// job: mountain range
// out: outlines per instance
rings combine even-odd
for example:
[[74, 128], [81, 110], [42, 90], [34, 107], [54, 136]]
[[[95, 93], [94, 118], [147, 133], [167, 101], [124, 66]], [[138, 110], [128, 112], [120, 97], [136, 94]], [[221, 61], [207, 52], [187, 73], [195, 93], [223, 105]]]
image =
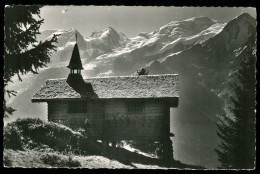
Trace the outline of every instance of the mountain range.
[[171, 129], [176, 136], [173, 138], [174, 152], [174, 156], [185, 163], [201, 165], [207, 167], [216, 167], [218, 163], [214, 149], [217, 145], [218, 139], [216, 133], [216, 122], [218, 114], [222, 114], [227, 107], [226, 100], [232, 93], [228, 87], [228, 82], [232, 81], [234, 72], [240, 67], [234, 60], [240, 56], [244, 56], [244, 51], [249, 41], [256, 38], [256, 20], [247, 13], [243, 13], [227, 23], [220, 23], [206, 17], [196, 17], [180, 21], [173, 21], [149, 33], [142, 32], [135, 37], [129, 38], [124, 34], [111, 27], [106, 28], [101, 31], [95, 31], [88, 37], [83, 37], [77, 29], [63, 30], [46, 30], [36, 37], [40, 41], [51, 38], [53, 34], [60, 34], [57, 45], [57, 51], [53, 53], [50, 63], [36, 75], [28, 74], [22, 77], [24, 82], [19, 82], [15, 76], [14, 82], [7, 87], [18, 91], [17, 96], [10, 99], [6, 98], [9, 105], [17, 109], [14, 115], [4, 121], [9, 122], [17, 118], [32, 117], [38, 117], [47, 120], [47, 111], [46, 104], [32, 104], [30, 99], [33, 95], [47, 79], [62, 78], [67, 78], [69, 71], [67, 67], [75, 42], [75, 33], [77, 33], [77, 40], [84, 69], [81, 74], [86, 77], [125, 75], [134, 75], [137, 69], [144, 67], [149, 70], [149, 74], [168, 74], [175, 73], [179, 74], [180, 84], [180, 96], [179, 107], [172, 109], [171, 122]]

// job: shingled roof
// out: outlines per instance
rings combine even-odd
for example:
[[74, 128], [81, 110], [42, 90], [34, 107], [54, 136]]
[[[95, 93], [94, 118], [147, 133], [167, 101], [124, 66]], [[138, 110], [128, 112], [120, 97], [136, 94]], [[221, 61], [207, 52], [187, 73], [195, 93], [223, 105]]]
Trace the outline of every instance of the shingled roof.
[[[166, 75], [156, 75], [134, 76], [124, 76], [104, 77], [88, 78], [84, 79], [85, 82], [91, 84], [93, 88], [95, 94], [95, 98], [104, 99], [112, 99], [135, 98], [179, 98], [179, 84], [178, 75], [174, 74], [168, 74]], [[44, 102], [55, 99], [79, 99], [83, 97], [73, 89], [66, 81], [66, 79], [51, 79], [46, 81], [39, 91], [32, 97], [32, 102]]]

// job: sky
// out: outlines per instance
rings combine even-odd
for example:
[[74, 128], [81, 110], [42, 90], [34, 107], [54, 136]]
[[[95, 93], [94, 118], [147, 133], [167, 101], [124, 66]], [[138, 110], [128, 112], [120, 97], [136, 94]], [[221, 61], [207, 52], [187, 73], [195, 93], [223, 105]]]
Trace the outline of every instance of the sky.
[[41, 10], [41, 16], [44, 20], [44, 24], [41, 25], [40, 31], [51, 29], [67, 29], [76, 28], [84, 37], [88, 37], [93, 31], [100, 31], [110, 26], [129, 37], [133, 37], [142, 32], [151, 32], [172, 21], [178, 21], [194, 17], [205, 16], [220, 22], [227, 22], [244, 12], [249, 13], [252, 17], [256, 18], [256, 9], [252, 8], [212, 7], [173, 7], [131, 6], [44, 6]]

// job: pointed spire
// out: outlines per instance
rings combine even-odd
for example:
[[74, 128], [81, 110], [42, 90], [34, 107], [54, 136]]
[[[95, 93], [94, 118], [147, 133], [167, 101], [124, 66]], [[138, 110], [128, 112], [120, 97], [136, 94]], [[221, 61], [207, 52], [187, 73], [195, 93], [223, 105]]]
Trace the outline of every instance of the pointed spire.
[[81, 70], [83, 69], [82, 64], [80, 57], [79, 50], [77, 43], [77, 31], [75, 34], [76, 39], [76, 43], [74, 47], [70, 61], [68, 66], [66, 66], [72, 70]]

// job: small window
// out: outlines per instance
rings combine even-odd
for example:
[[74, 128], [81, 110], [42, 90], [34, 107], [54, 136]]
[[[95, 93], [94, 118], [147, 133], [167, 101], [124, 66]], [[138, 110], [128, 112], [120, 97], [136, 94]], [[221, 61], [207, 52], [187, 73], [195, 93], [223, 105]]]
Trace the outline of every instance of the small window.
[[127, 102], [126, 104], [127, 114], [131, 115], [138, 114], [143, 114], [144, 112], [144, 102], [136, 101], [130, 101], [132, 102]]
[[68, 113], [86, 113], [87, 111], [87, 102], [83, 102], [73, 101], [69, 103]]

